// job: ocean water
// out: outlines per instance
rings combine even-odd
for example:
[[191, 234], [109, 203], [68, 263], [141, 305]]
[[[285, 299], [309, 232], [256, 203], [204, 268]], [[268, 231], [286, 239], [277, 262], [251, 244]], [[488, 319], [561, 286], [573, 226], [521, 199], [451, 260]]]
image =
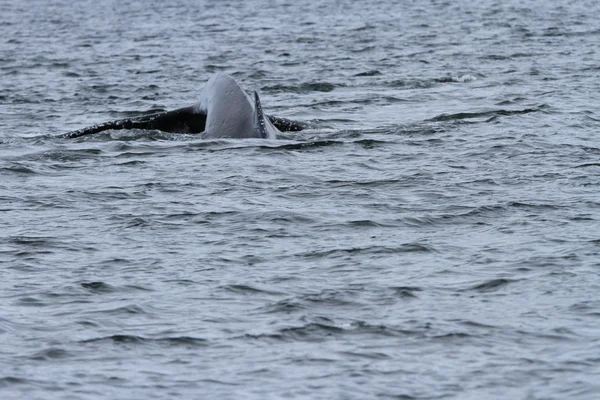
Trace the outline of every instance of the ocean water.
[[[590, 1], [325, 1], [93, 1], [4, 0], [0, 8], [0, 399], [600, 399], [600, 40], [599, 3]], [[282, 134], [277, 140], [204, 140], [197, 136], [138, 130], [110, 131], [69, 141], [60, 134], [101, 122], [194, 104], [204, 83], [216, 72], [229, 73], [247, 90], [258, 90], [266, 113], [309, 123], [306, 131]]]

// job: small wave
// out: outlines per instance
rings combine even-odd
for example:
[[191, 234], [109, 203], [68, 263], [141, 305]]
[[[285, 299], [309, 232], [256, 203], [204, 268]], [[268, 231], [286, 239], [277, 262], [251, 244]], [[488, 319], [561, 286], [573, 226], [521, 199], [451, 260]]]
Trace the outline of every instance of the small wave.
[[355, 74], [354, 76], [358, 77], [373, 76], [381, 75], [381, 72], [377, 70], [370, 70], [368, 71], [367, 71]]
[[466, 119], [485, 118], [491, 118], [501, 116], [508, 116], [526, 114], [542, 111], [538, 108], [535, 109], [509, 110], [500, 109], [498, 110], [483, 111], [481, 112], [467, 112], [451, 114], [442, 114], [432, 118], [428, 121], [438, 122], [443, 121], [462, 120]]
[[306, 294], [298, 297], [281, 300], [260, 308], [257, 311], [261, 313], [285, 313], [287, 314], [302, 310], [314, 308], [317, 304], [328, 307], [345, 307], [350, 306], [354, 307], [359, 304], [357, 301], [357, 297], [363, 289], [361, 288], [350, 288], [338, 290], [329, 289], [323, 290], [317, 293]]
[[352, 254], [394, 254], [401, 253], [424, 252], [432, 252], [436, 251], [432, 248], [423, 244], [417, 243], [407, 243], [394, 247], [377, 246], [365, 247], [340, 248], [322, 251], [310, 251], [301, 255], [307, 258], [316, 258], [316, 259], [333, 257], [334, 258], [345, 255]]
[[152, 291], [152, 290], [141, 286], [135, 285], [127, 285], [119, 287], [108, 284], [104, 282], [98, 281], [94, 281], [92, 282], [84, 282], [80, 284], [82, 288], [87, 290], [92, 293], [98, 294], [105, 293], [123, 292], [140, 291]]
[[146, 164], [146, 161], [138, 160], [130, 160], [132, 161], [121, 162], [123, 163], [118, 163], [115, 165], [124, 166], [129, 166], [133, 167], [138, 166], [144, 164]]
[[15, 236], [8, 239], [8, 243], [16, 245], [25, 246], [36, 248], [40, 248], [53, 247], [57, 246], [57, 242], [54, 238], [50, 237], [46, 237], [38, 236], [40, 237], [28, 236]]
[[273, 150], [271, 149], [294, 150], [310, 150], [319, 148], [323, 147], [344, 145], [344, 142], [332, 140], [317, 140], [319, 141], [304, 142], [294, 143], [290, 143], [278, 146], [259, 146], [259, 148]]
[[513, 282], [517, 282], [514, 280], [505, 279], [499, 278], [501, 279], [494, 279], [472, 286], [466, 290], [472, 291], [485, 292], [489, 292], [496, 291], [504, 287]]
[[261, 313], [281, 313], [288, 314], [299, 311], [305, 310], [306, 306], [302, 304], [298, 301], [289, 299], [285, 299], [266, 306], [262, 307], [258, 310]]
[[[133, 129], [126, 129], [122, 130], [106, 130], [90, 135], [85, 135], [68, 140], [72, 143], [102, 142], [123, 141], [149, 142], [181, 140], [184, 138], [191, 138], [198, 137], [197, 135], [183, 134], [165, 132], [157, 130]], [[62, 135], [57, 138], [64, 139]], [[133, 149], [135, 147], [129, 147]]]
[[42, 361], [46, 361], [60, 359], [68, 358], [71, 354], [67, 351], [59, 348], [50, 348], [39, 352], [29, 357], [33, 360]]
[[388, 226], [392, 227], [394, 225], [388, 225], [376, 222], [377, 221], [369, 220], [357, 220], [353, 221], [348, 221], [345, 225], [349, 227], [368, 228], [375, 228]]
[[338, 187], [348, 186], [352, 187], [353, 186], [378, 187], [382, 186], [395, 185], [401, 183], [401, 180], [397, 179], [386, 179], [374, 180], [360, 181], [350, 180], [352, 181], [333, 179], [335, 180], [330, 180], [325, 182], [328, 183], [326, 184]]
[[419, 292], [423, 290], [422, 288], [416, 287], [405, 286], [401, 286], [399, 287], [393, 287], [391, 288], [394, 292], [396, 296], [403, 298], [415, 298], [419, 297], [415, 294], [415, 292]]
[[145, 309], [138, 305], [129, 305], [125, 306], [119, 307], [112, 309], [99, 310], [95, 311], [96, 314], [119, 315], [125, 315], [123, 316], [132, 315], [145, 314], [149, 314]]
[[438, 84], [451, 83], [468, 83], [477, 80], [477, 76], [466, 74], [464, 75], [450, 76], [445, 76], [436, 78], [424, 79], [398, 79], [386, 82], [385, 84], [390, 87], [402, 88], [411, 89], [427, 89], [432, 87]]
[[232, 285], [227, 285], [220, 287], [223, 289], [237, 294], [250, 295], [264, 294], [271, 295], [280, 295], [281, 293], [273, 291], [263, 290], [265, 289], [260, 289], [247, 285], [234, 284]]
[[584, 315], [595, 317], [600, 316], [600, 301], [588, 300], [589, 301], [584, 301], [576, 303], [570, 306], [569, 310], [579, 314]]
[[433, 82], [442, 83], [466, 83], [471, 82], [477, 80], [477, 77], [472, 75], [466, 74], [465, 75], [457, 76], [447, 76], [433, 79]]
[[6, 167], [1, 167], [0, 170], [0, 175], [8, 174], [27, 175], [34, 175], [38, 173], [34, 170], [28, 167], [15, 163], [10, 166]]
[[15, 377], [13, 376], [3, 376], [5, 377], [0, 377], [0, 388], [4, 388], [15, 385], [30, 384], [32, 383], [32, 381], [24, 378]]
[[576, 335], [570, 330], [567, 328], [554, 328], [547, 330], [537, 330], [533, 331], [523, 330], [516, 330], [514, 333], [520, 336], [528, 336], [533, 337], [537, 339], [542, 339], [549, 340], [554, 342], [561, 341], [569, 341], [573, 340]]
[[558, 206], [551, 204], [541, 204], [543, 203], [537, 204], [530, 203], [516, 202], [509, 202], [507, 206], [511, 207], [529, 209], [553, 210], [556, 210], [561, 208], [562, 207]]
[[506, 60], [511, 58], [508, 56], [501, 55], [495, 54], [489, 54], [491, 55], [487, 55], [479, 57], [479, 59], [483, 60], [500, 61]]
[[392, 359], [393, 357], [384, 353], [378, 352], [365, 352], [347, 351], [343, 351], [338, 353], [353, 358], [372, 360], [383, 360]]
[[349, 50], [353, 53], [360, 53], [367, 52], [373, 50], [377, 48], [376, 46], [366, 46], [364, 47], [363, 47], [355, 49], [351, 49]]
[[147, 227], [153, 226], [153, 221], [150, 219], [137, 216], [130, 216], [123, 226], [126, 228]]
[[358, 145], [364, 148], [365, 149], [373, 149], [384, 146], [389, 145], [391, 142], [381, 140], [369, 139], [361, 139], [363, 140], [358, 140], [350, 142], [352, 144]]
[[377, 29], [378, 28], [374, 25], [367, 23], [366, 24], [353, 28], [350, 29], [350, 30], [358, 32], [362, 31], [371, 30]]
[[265, 86], [261, 89], [266, 92], [287, 92], [298, 93], [321, 92], [329, 92], [333, 91], [336, 87], [342, 87], [343, 85], [326, 82], [316, 82], [312, 83], [304, 83], [297, 85], [281, 85]]
[[116, 291], [114, 287], [110, 285], [103, 282], [90, 282], [86, 283], [81, 283], [81, 286], [86, 289], [94, 293], [108, 293]]
[[47, 150], [37, 153], [30, 154], [20, 157], [25, 160], [36, 161], [44, 160], [42, 161], [56, 161], [62, 163], [80, 161], [93, 159], [97, 159], [104, 152], [100, 149], [94, 148], [89, 148], [85, 149], [65, 149]]
[[420, 334], [418, 331], [406, 330], [389, 327], [385, 325], [373, 325], [363, 321], [355, 321], [343, 327], [336, 325], [326, 319], [321, 322], [310, 322], [300, 326], [289, 327], [281, 328], [272, 333], [251, 334], [247, 334], [242, 337], [244, 339], [262, 340], [284, 342], [294, 342], [298, 341], [307, 342], [320, 342], [330, 340], [335, 337], [371, 335], [389, 337], [402, 337]]
[[577, 165], [573, 168], [581, 168], [596, 167], [600, 167], [600, 163], [586, 163], [584, 164]]
[[207, 345], [208, 341], [205, 339], [187, 336], [169, 337], [149, 338], [137, 335], [119, 334], [109, 336], [82, 340], [81, 343], [112, 342], [118, 344], [153, 344], [175, 346], [186, 346], [203, 347]]
[[462, 325], [467, 326], [465, 327], [472, 328], [494, 329], [497, 327], [492, 325], [491, 325], [469, 320], [460, 320], [456, 322], [458, 322]]
[[469, 334], [464, 332], [451, 332], [449, 333], [443, 334], [430, 337], [430, 339], [436, 341], [453, 342], [459, 339], [471, 338], [473, 336]]

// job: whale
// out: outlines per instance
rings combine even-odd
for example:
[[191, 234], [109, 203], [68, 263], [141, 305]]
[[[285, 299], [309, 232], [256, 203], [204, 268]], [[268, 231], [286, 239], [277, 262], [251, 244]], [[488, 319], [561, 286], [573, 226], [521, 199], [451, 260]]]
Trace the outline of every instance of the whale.
[[238, 139], [247, 138], [276, 139], [278, 133], [286, 131], [300, 131], [307, 127], [304, 123], [267, 115], [264, 113], [258, 93], [254, 90], [251, 96], [244, 91], [232, 77], [223, 73], [217, 73], [210, 78], [200, 92], [199, 100], [193, 105], [169, 111], [137, 117], [110, 121], [63, 134], [63, 138], [75, 138], [109, 130], [133, 129], [154, 130], [175, 133], [201, 134], [203, 138], [234, 138]]

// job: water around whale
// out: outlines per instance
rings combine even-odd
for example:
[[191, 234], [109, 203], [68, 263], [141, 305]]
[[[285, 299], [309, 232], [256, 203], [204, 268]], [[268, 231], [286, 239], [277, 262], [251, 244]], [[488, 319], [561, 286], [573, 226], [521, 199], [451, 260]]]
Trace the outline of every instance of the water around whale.
[[[3, 0], [0, 9], [0, 399], [365, 399], [597, 399], [600, 364], [600, 262], [600, 190], [598, 1], [408, 1], [366, 0], [128, 1]], [[218, 71], [232, 76], [243, 89], [257, 90], [267, 114], [309, 123], [306, 130], [278, 134], [278, 140], [214, 138], [144, 129], [109, 130], [68, 140], [56, 136], [103, 121], [141, 118], [195, 103], [201, 87]]]

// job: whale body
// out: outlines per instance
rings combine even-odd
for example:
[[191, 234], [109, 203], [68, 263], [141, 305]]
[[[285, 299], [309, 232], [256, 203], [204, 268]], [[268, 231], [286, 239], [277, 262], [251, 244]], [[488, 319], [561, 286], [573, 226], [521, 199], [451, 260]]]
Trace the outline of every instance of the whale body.
[[304, 128], [304, 124], [283, 118], [268, 116], [264, 114], [258, 93], [254, 91], [252, 97], [247, 94], [231, 76], [220, 73], [215, 75], [207, 82], [200, 95], [200, 100], [195, 104], [191, 106], [156, 114], [107, 122], [64, 134], [64, 138], [74, 138], [113, 129], [152, 129], [168, 132], [200, 134], [206, 138], [256, 138], [273, 139], [282, 131], [299, 131]]

